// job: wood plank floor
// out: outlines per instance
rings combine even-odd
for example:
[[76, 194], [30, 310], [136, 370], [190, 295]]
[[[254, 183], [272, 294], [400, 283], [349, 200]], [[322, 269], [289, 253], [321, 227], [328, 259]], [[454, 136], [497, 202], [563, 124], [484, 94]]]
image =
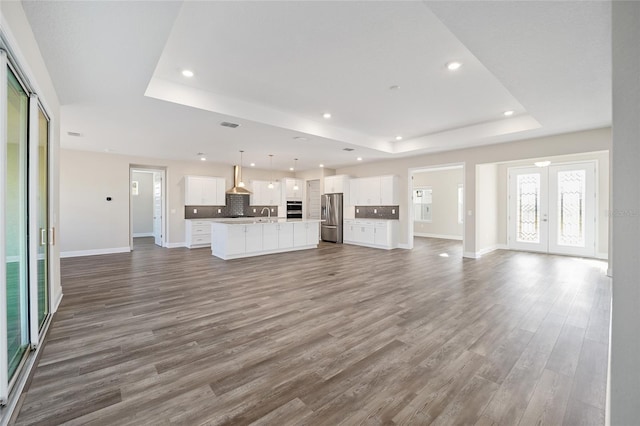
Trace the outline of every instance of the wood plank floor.
[[208, 249], [160, 249], [147, 240], [137, 241], [133, 253], [62, 259], [63, 299], [30, 387], [23, 400], [16, 424], [123, 425], [200, 424], [310, 425], [402, 424], [471, 425], [604, 425], [610, 294], [605, 262], [539, 254], [498, 251], [477, 260], [461, 259], [461, 243], [416, 237], [415, 249], [390, 251], [324, 243], [316, 250], [225, 261], [212, 257]]

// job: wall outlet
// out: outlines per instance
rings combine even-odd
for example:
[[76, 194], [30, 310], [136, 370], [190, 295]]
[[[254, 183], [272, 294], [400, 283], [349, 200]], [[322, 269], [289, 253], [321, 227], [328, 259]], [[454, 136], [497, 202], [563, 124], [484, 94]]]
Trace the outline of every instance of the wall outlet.
[[219, 209], [221, 208], [217, 209], [217, 213], [220, 214], [221, 213], [221, 209]]
[[272, 208], [271, 211], [272, 213], [275, 212], [275, 209]]
[[196, 214], [197, 213], [197, 209], [193, 209], [193, 213]]
[[377, 209], [374, 209], [374, 214], [377, 214]]
[[256, 213], [256, 209], [254, 207], [253, 212], [254, 213]]
[[356, 209], [356, 213], [359, 213], [359, 209]]
[[396, 212], [396, 210], [394, 209], [392, 209], [392, 214], [395, 214]]

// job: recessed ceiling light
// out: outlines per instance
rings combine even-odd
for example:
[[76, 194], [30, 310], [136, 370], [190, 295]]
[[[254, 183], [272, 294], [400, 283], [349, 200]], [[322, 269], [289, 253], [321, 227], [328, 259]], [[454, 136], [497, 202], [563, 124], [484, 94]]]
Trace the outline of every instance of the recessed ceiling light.
[[552, 163], [549, 161], [539, 161], [534, 163], [534, 165], [538, 167], [546, 167], [550, 165]]
[[454, 71], [459, 69], [462, 65], [462, 63], [455, 61], [453, 61], [446, 64], [447, 69], [451, 70], [449, 71]]
[[508, 117], [513, 115], [514, 113], [514, 111], [512, 110], [508, 110], [503, 113], [503, 115]]
[[393, 85], [389, 87], [389, 90], [399, 90], [400, 88], [400, 86], [398, 85]]
[[250, 162], [250, 166], [252, 167], [255, 167], [256, 164], [252, 162], [251, 164]]
[[328, 119], [329, 119], [333, 116], [331, 114], [327, 112], [328, 113], [325, 113], [323, 114], [323, 118]]
[[193, 71], [186, 69], [182, 71], [182, 75], [185, 77], [190, 78], [194, 76], [194, 75]]
[[324, 167], [324, 164], [320, 164], [319, 167], [322, 168]]
[[309, 140], [305, 137], [300, 136], [296, 136], [292, 139], [300, 141], [306, 141]]
[[394, 138], [396, 139], [394, 140], [399, 141], [403, 139], [403, 137], [399, 135]]
[[364, 159], [361, 157], [357, 157], [357, 161], [361, 161]]

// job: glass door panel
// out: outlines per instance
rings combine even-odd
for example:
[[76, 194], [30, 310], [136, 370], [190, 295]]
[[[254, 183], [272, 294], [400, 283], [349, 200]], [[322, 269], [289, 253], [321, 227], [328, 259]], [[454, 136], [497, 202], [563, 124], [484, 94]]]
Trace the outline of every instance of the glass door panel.
[[509, 202], [510, 248], [534, 251], [547, 251], [547, 201], [542, 191], [547, 187], [547, 175], [538, 168], [523, 168], [509, 171]]
[[7, 144], [6, 148], [7, 163], [5, 191], [6, 196], [5, 217], [5, 246], [7, 309], [7, 338], [9, 379], [14, 375], [28, 346], [28, 291], [27, 230], [27, 174], [28, 96], [10, 69], [8, 73], [7, 102]]
[[38, 241], [37, 260], [37, 281], [38, 303], [38, 326], [41, 327], [49, 311], [48, 276], [48, 255], [49, 249], [48, 232], [49, 226], [48, 213], [49, 209], [48, 190], [48, 161], [49, 123], [48, 119], [42, 110], [38, 109], [38, 179], [37, 204], [38, 235], [36, 237]]

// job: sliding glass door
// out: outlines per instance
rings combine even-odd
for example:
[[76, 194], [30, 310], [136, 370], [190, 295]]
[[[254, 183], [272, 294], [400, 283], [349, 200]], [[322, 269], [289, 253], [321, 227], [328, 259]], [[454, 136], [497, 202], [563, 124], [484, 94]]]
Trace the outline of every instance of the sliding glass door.
[[7, 87], [7, 132], [6, 147], [5, 202], [5, 231], [6, 305], [8, 379], [11, 379], [21, 362], [29, 344], [28, 275], [27, 238], [27, 194], [28, 113], [29, 97], [10, 67], [7, 71]]
[[36, 195], [37, 223], [36, 247], [37, 257], [36, 279], [37, 283], [37, 325], [38, 331], [40, 331], [49, 312], [49, 306], [48, 265], [50, 237], [49, 232], [49, 189], [48, 175], [49, 153], [49, 120], [45, 113], [41, 109], [40, 105], [36, 105], [38, 118], [37, 154], [31, 157], [37, 162]]

